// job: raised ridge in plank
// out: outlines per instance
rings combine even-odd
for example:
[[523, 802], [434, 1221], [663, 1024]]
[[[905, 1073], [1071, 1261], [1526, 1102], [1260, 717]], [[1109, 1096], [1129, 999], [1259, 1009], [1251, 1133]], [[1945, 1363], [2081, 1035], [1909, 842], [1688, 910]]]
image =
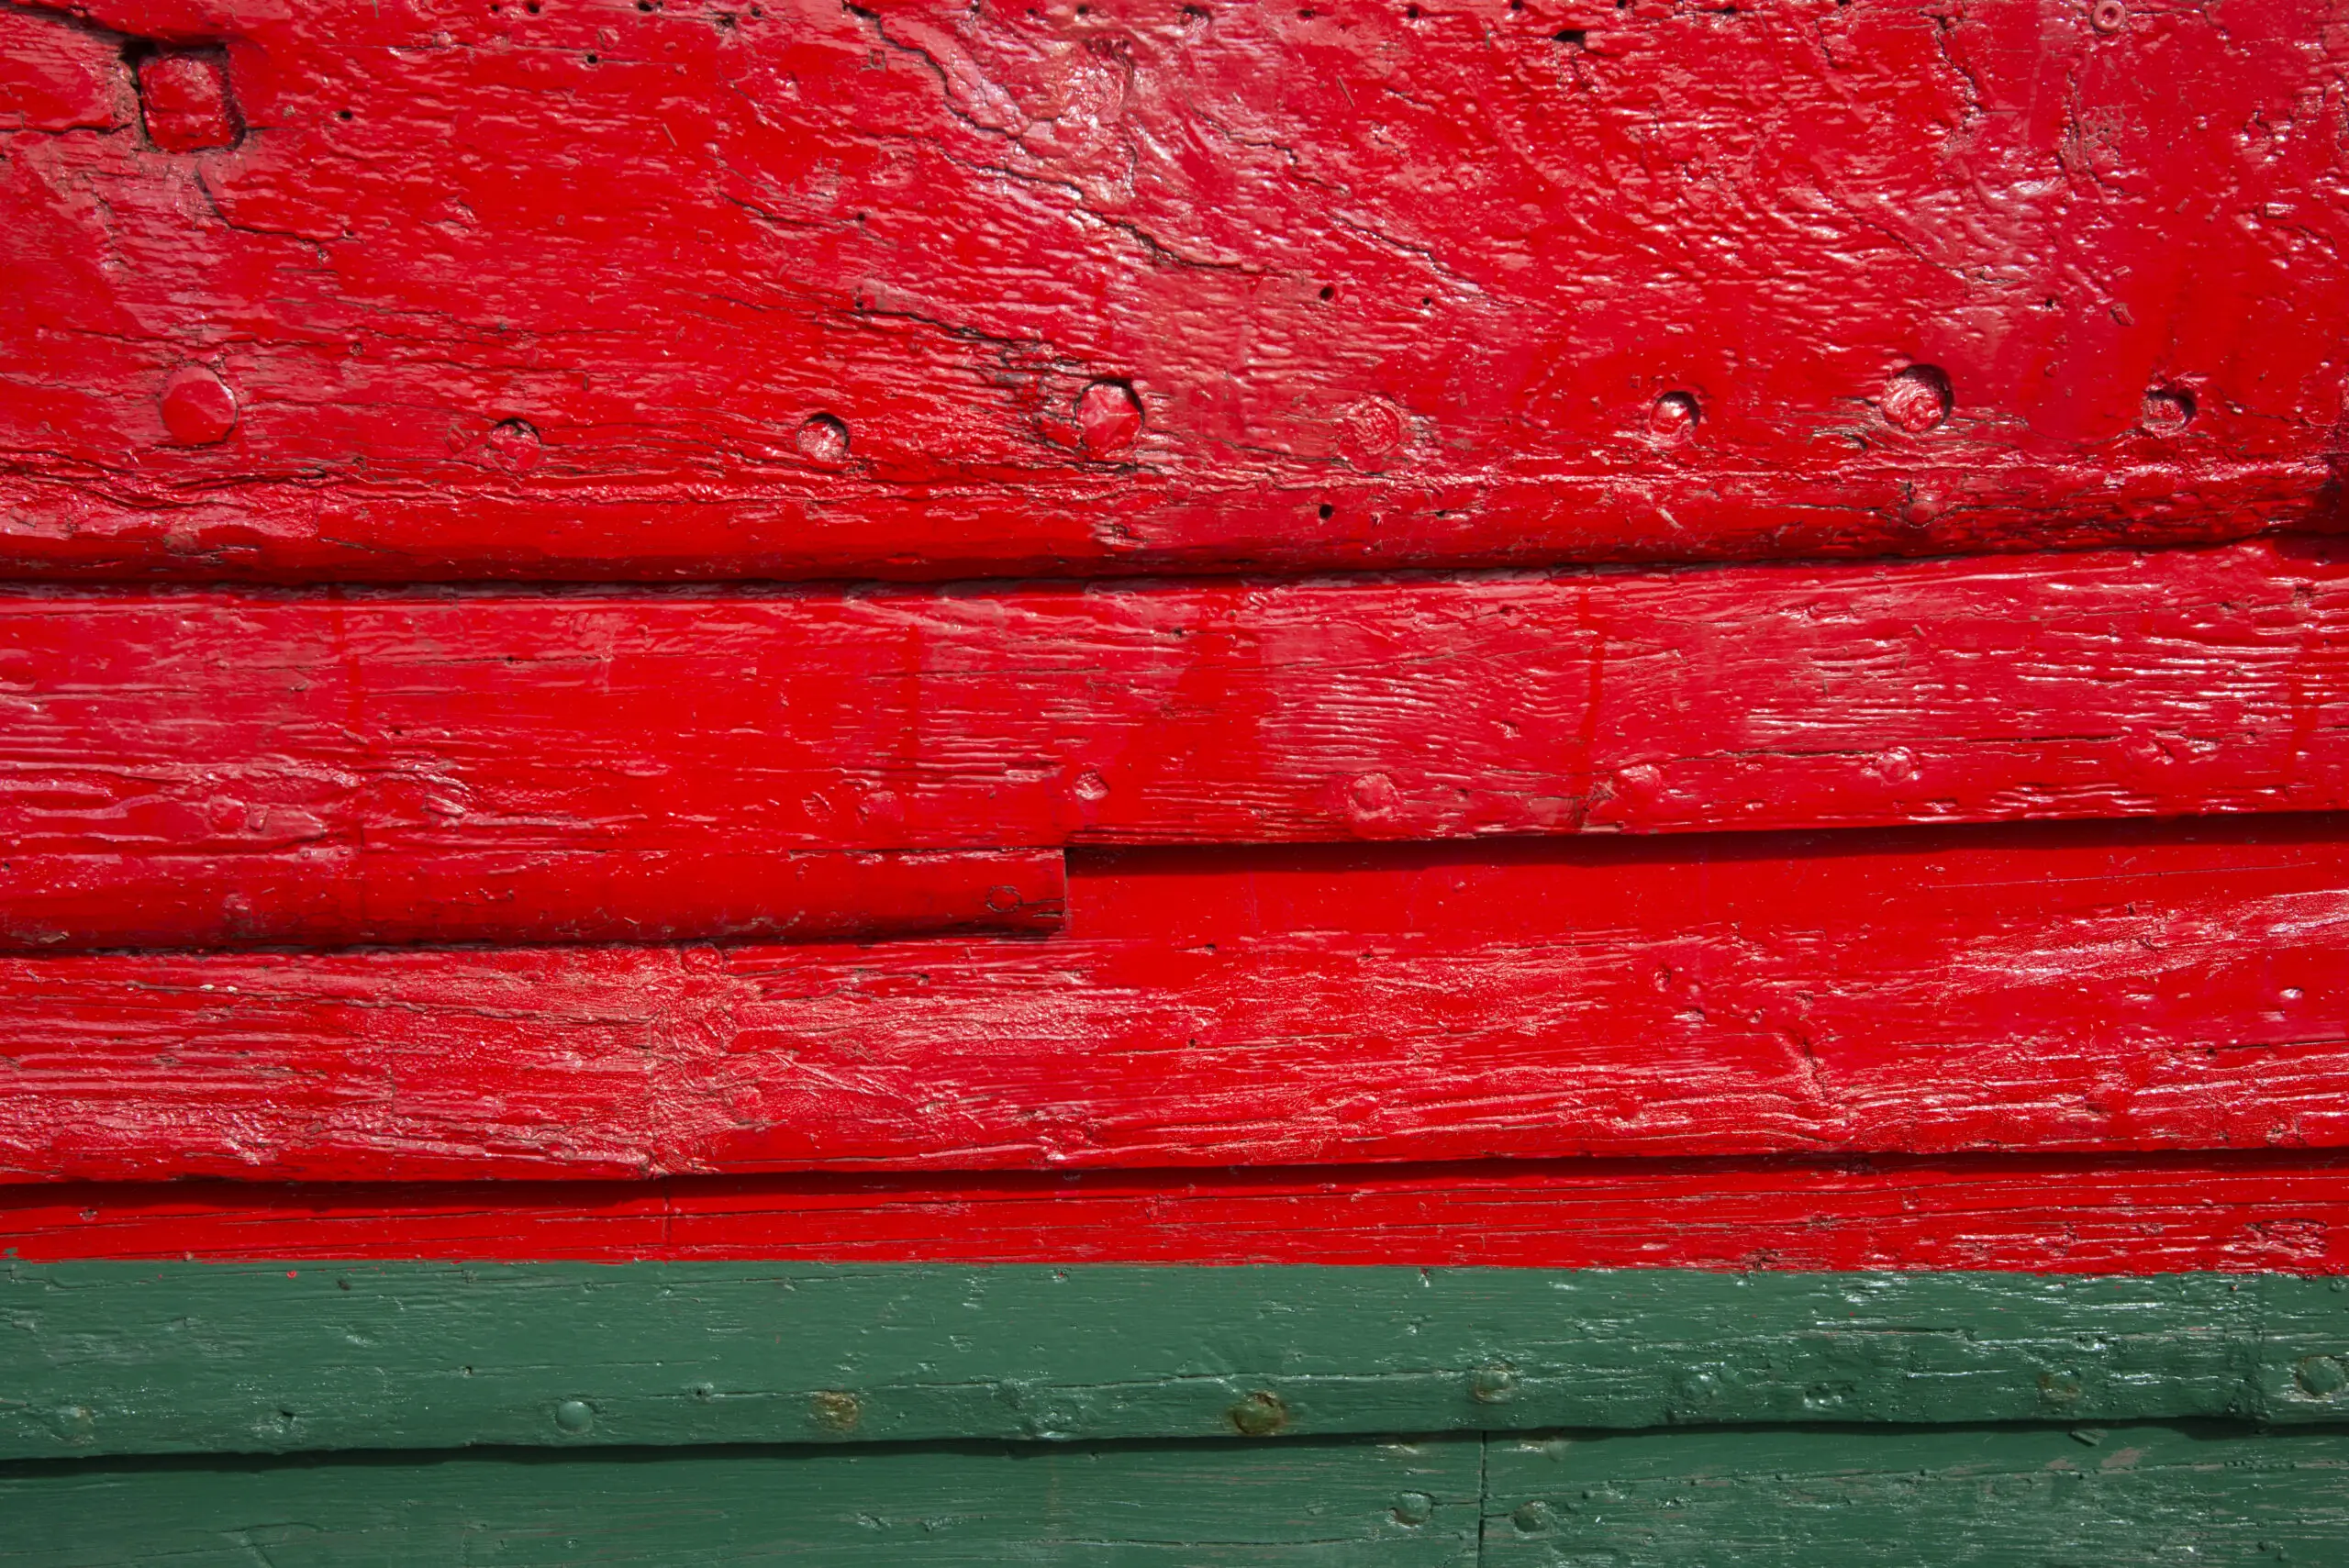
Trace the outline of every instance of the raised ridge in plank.
[[1035, 1169], [1630, 1154], [2332, 1146], [2349, 1140], [2349, 840], [2334, 817], [2183, 824], [2061, 824], [1876, 833], [1115, 853], [1078, 858], [1064, 932], [1034, 943], [948, 938], [858, 947], [607, 948], [321, 954], [112, 954], [0, 960], [0, 1175], [14, 1181], [225, 1176], [348, 1180], [595, 1176], [819, 1168]]
[[34, 1262], [97, 1259], [305, 1262], [316, 1259], [484, 1261], [1241, 1264], [1279, 1263], [1814, 1270], [1954, 1269], [2081, 1273], [2349, 1273], [2349, 1163], [2337, 1154], [1875, 1157], [1861, 1161], [1672, 1160], [1531, 1162], [1275, 1169], [671, 1178], [647, 1182], [333, 1185], [195, 1182], [0, 1187], [0, 1254]]
[[307, 1261], [297, 1265], [98, 1262], [1, 1266], [0, 1457], [315, 1450], [969, 1439], [1277, 1436], [1769, 1423], [2243, 1418], [2282, 1424], [2340, 1423], [2349, 1401], [2349, 1282], [2256, 1275], [2079, 1276], [1981, 1273], [1817, 1273], [1407, 1268], [823, 1265], [783, 1262], [453, 1264]]
[[1906, 0], [1726, 7], [1592, 0], [1070, 5], [578, 0], [547, 6], [336, 0], [212, 13], [161, 0], [40, 0], [11, 8], [11, 36], [113, 28], [112, 49], [14, 48], [28, 115], [1, 170], [0, 570], [286, 578], [901, 576], [1940, 551], [2236, 536], [2277, 523], [2331, 525], [2343, 363], [2349, 233], [2340, 166], [2343, 42], [2328, 0], [2128, 7], [2107, 28], [2083, 0], [1979, 0], [1946, 16]]
[[[2263, 541], [2209, 550], [1426, 579], [833, 591], [324, 594], [16, 590], [0, 600], [0, 835], [16, 857], [115, 854], [108, 899], [174, 896], [173, 855], [202, 855], [296, 895], [309, 863], [338, 878], [355, 850], [393, 884], [470, 852], [1041, 847], [1077, 841], [1264, 841], [1798, 827], [2323, 809], [2349, 806], [2349, 550]], [[48, 886], [45, 863], [0, 870], [0, 911]]]

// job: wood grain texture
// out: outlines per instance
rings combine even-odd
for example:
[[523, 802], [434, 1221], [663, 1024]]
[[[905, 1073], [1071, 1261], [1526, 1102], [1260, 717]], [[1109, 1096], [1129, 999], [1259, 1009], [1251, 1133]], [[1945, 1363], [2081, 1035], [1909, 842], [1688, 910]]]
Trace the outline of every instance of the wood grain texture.
[[192, 1182], [0, 1188], [0, 1254], [35, 1263], [91, 1259], [307, 1262], [313, 1259], [479, 1261], [1284, 1264], [1814, 1270], [1955, 1269], [2077, 1273], [2211, 1272], [2349, 1274], [2349, 1168], [2340, 1156], [2102, 1155], [1877, 1159], [1837, 1163], [1777, 1160], [1586, 1161], [1227, 1171], [1157, 1170], [1050, 1174], [674, 1178], [651, 1182], [298, 1185]]
[[714, 947], [12, 958], [0, 964], [0, 1173], [16, 1182], [226, 1176], [273, 1180], [545, 1178], [828, 1168], [984, 1170], [1709, 1153], [2328, 1147], [2349, 1141], [2349, 846], [2337, 819], [2277, 817], [2229, 823], [2034, 826], [1953, 831], [1519, 844], [1099, 852], [1077, 860], [1065, 932], [1038, 942], [944, 938], [854, 947]]
[[308, 1261], [300, 1264], [8, 1263], [0, 1288], [9, 1334], [0, 1341], [0, 1457], [521, 1445], [603, 1446], [963, 1439], [1264, 1437], [1719, 1424], [2244, 1418], [2280, 1424], [2339, 1423], [2349, 1411], [2349, 1282], [2256, 1275], [2077, 1276], [1981, 1273], [1815, 1273], [1405, 1268], [821, 1265], [778, 1262], [448, 1264]]
[[1166, 1444], [733, 1450], [691, 1454], [474, 1454], [355, 1458], [340, 1462], [10, 1466], [0, 1470], [0, 1562], [14, 1568], [95, 1568], [169, 1563], [174, 1568], [407, 1568], [421, 1563], [544, 1565], [619, 1562], [652, 1568], [784, 1562], [846, 1568], [907, 1563], [979, 1568], [1012, 1562], [1041, 1568], [1471, 1568], [1477, 1559], [1480, 1444], [1470, 1441], [1289, 1443], [1268, 1448]]
[[[2349, 804], [2349, 551], [2257, 542], [2205, 551], [1453, 578], [930, 590], [351, 594], [13, 591], [0, 595], [0, 835], [15, 856], [123, 855], [102, 886], [108, 907], [179, 895], [173, 856], [211, 856], [266, 884], [299, 888], [311, 863], [340, 878], [352, 853], [394, 882], [470, 852], [1030, 847], [1076, 841], [1248, 842], [1829, 826], [2339, 808]], [[0, 872], [0, 909], [47, 888], [45, 862]]]
[[[922, 575], [1931, 551], [2236, 536], [2279, 522], [2332, 524], [2343, 361], [2343, 50], [2334, 0], [2130, 7], [2106, 30], [2077, 0], [1985, 0], [1944, 16], [1913, 5], [1465, 4], [998, 4], [571, 0], [552, 6], [341, 0], [273, 9], [171, 0], [11, 6], [20, 108], [1, 164], [0, 566], [11, 572], [296, 577]], [[139, 72], [140, 118], [125, 52], [208, 57]]]
[[1493, 1568], [1592, 1562], [1624, 1568], [1721, 1562], [1758, 1568], [1864, 1562], [1875, 1568], [2043, 1568], [2049, 1564], [2321, 1564], [2337, 1562], [2349, 1533], [2349, 1437], [2336, 1431], [2277, 1439], [2237, 1428], [2132, 1426], [1957, 1430], [1768, 1431], [1574, 1436], [1487, 1444], [1489, 1487], [1480, 1562]]

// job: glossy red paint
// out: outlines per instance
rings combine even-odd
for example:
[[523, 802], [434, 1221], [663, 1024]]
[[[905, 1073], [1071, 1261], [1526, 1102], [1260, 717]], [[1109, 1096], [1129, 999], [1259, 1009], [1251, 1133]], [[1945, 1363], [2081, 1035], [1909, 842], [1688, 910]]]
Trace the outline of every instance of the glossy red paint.
[[335, 1187], [213, 1183], [0, 1190], [0, 1257], [39, 1262], [73, 1259], [578, 1261], [732, 1259], [844, 1262], [1319, 1264], [1758, 1269], [1958, 1269], [2132, 1273], [2192, 1271], [2349, 1272], [2349, 1164], [2323, 1156], [2101, 1156], [1862, 1162], [1653, 1161], [918, 1178], [818, 1176], [679, 1179], [643, 1183]]
[[[13, 6], [0, 7], [0, 136], [27, 132], [52, 134], [74, 130], [106, 133], [120, 128], [134, 112], [135, 95], [117, 43], [97, 32], [34, 10]], [[39, 273], [9, 272], [10, 283], [40, 288]], [[13, 141], [5, 144], [12, 153], [17, 150]]]
[[[342, 579], [955, 575], [1929, 552], [2240, 536], [2275, 525], [2333, 526], [2349, 287], [2343, 31], [2334, 0], [2229, 0], [2132, 7], [2110, 28], [2083, 0], [1765, 3], [1067, 0], [322, 0], [273, 7], [172, 0], [37, 0], [6, 10], [0, 181], [0, 571]], [[158, 417], [159, 389], [184, 363], [213, 366], [239, 413], [232, 430], [192, 444]]]
[[1, 929], [16, 946], [192, 909], [188, 869], [201, 866], [206, 907], [250, 909], [219, 932], [286, 930], [362, 897], [390, 928], [422, 932], [426, 913], [383, 901], [487, 879], [474, 855], [551, 867], [585, 853], [707, 856], [765, 850], [1408, 839], [2272, 811], [2349, 806], [2349, 551], [2260, 540], [2213, 550], [1376, 581], [819, 591], [336, 594], [14, 591], [0, 597]]
[[1058, 929], [1064, 906], [1063, 857], [1056, 851], [918, 852], [552, 851], [402, 856], [372, 855], [363, 847], [317, 847], [272, 857], [196, 854], [128, 859], [113, 855], [11, 854], [1, 865], [0, 948], [39, 952], [129, 947], [343, 947], [365, 944], [529, 944], [692, 941], [818, 941], [978, 930], [1030, 934]]
[[2338, 817], [1475, 846], [1128, 851], [1077, 860], [1064, 934], [1033, 941], [943, 940], [846, 946], [65, 957], [0, 961], [0, 1165], [8, 1180], [573, 1178], [821, 1168], [955, 1171], [1765, 1152], [2191, 1150], [2349, 1144], [2349, 840]]

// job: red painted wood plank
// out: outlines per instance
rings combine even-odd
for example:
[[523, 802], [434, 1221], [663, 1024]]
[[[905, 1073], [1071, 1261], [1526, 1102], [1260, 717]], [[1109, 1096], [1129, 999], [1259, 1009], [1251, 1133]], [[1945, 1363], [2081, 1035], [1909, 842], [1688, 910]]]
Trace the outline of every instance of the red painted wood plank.
[[302, 595], [17, 590], [0, 600], [0, 910], [50, 898], [47, 855], [121, 856], [101, 884], [124, 910], [178, 906], [182, 856], [205, 856], [252, 909], [331, 899], [348, 866], [387, 883], [441, 876], [451, 856], [1052, 845], [1088, 841], [1263, 841], [1787, 827], [2341, 808], [2349, 795], [2349, 552], [2255, 542], [2211, 550], [1515, 577], [833, 592]]
[[1060, 851], [834, 852], [532, 851], [434, 856], [372, 855], [362, 848], [299, 851], [282, 855], [13, 855], [0, 864], [0, 949], [41, 951], [132, 947], [333, 947], [369, 944], [532, 944], [732, 940], [808, 941], [975, 930], [1035, 933], [1058, 928], [1064, 906], [1064, 873]]
[[857, 948], [604, 949], [295, 955], [102, 955], [0, 961], [0, 1168], [14, 1181], [221, 1176], [336, 1180], [573, 1177], [818, 1168], [1030, 1169], [1831, 1151], [2166, 1150], [2349, 1144], [2349, 837], [2340, 817], [2236, 822], [1498, 846], [1128, 852], [1074, 868], [1066, 934], [1036, 942], [931, 940]]
[[0, 164], [0, 570], [380, 578], [1029, 573], [1227, 564], [1364, 565], [1949, 550], [2239, 535], [2277, 522], [2331, 524], [2349, 292], [2343, 37], [2331, 0], [2126, 7], [2109, 27], [2081, 0], [1715, 6], [1665, 0], [1004, 3], [661, 0], [198, 7], [184, 0], [74, 0], [105, 48], [50, 0], [8, 23], [52, 40], [13, 61], [32, 105]]
[[1240, 1172], [1165, 1171], [929, 1178], [810, 1176], [679, 1179], [645, 1183], [279, 1187], [245, 1184], [16, 1188], [0, 1195], [0, 1256], [37, 1262], [89, 1258], [285, 1261], [424, 1259], [471, 1262], [729, 1259], [841, 1262], [1328, 1264], [1831, 1270], [1913, 1268], [2093, 1273], [2224, 1271], [2349, 1272], [2349, 1169], [2338, 1158], [2256, 1156], [1892, 1159], [1853, 1164], [1757, 1161], [1580, 1162]]

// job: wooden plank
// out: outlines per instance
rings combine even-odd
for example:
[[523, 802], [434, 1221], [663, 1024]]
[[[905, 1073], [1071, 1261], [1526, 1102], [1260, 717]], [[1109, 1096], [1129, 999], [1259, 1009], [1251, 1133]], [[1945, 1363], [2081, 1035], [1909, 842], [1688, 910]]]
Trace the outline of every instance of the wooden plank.
[[1889, 1568], [2042, 1568], [2042, 1564], [2325, 1563], [2337, 1561], [2349, 1531], [2349, 1439], [2335, 1431], [2278, 1437], [2230, 1427], [2129, 1426], [1959, 1430], [1716, 1432], [1590, 1436], [1489, 1443], [1490, 1486], [1481, 1562], [1495, 1568], [1587, 1562], [1625, 1568], [1720, 1562], [1764, 1568], [1857, 1561]]
[[984, 1175], [674, 1178], [652, 1182], [302, 1185], [216, 1183], [0, 1188], [0, 1254], [35, 1263], [89, 1259], [308, 1262], [316, 1259], [480, 1261], [1281, 1264], [1818, 1270], [1954, 1269], [2080, 1273], [2349, 1273], [2349, 1167], [2341, 1157], [2093, 1155], [1844, 1162], [1653, 1160]]
[[[2349, 551], [2260, 542], [2208, 551], [1464, 578], [884, 591], [315, 595], [17, 590], [0, 596], [0, 837], [16, 855], [250, 855], [255, 878], [299, 879], [303, 855], [357, 850], [389, 857], [529, 851], [1023, 847], [1077, 841], [1264, 841], [1824, 826], [2340, 808], [2349, 795]], [[7, 873], [1, 906], [39, 887], [34, 873]], [[130, 898], [139, 865], [108, 881], [109, 897]]]
[[299, 1264], [9, 1263], [0, 1282], [9, 1334], [0, 1341], [0, 1456], [522, 1446], [994, 1439], [1228, 1438], [1719, 1424], [2246, 1418], [2338, 1424], [2349, 1407], [2349, 1283], [2279, 1276], [1487, 1270], [638, 1263], [447, 1264], [314, 1261]]
[[[12, 348], [0, 395], [0, 570], [383, 578], [1039, 573], [1231, 563], [1341, 566], [2004, 549], [2237, 535], [2277, 522], [2330, 522], [2343, 359], [2327, 323], [2349, 311], [2349, 209], [2334, 198], [2343, 49], [2327, 0], [2127, 9], [2107, 28], [2080, 0], [1986, 0], [1947, 18], [1900, 0], [1837, 6], [1558, 4], [1068, 5], [579, 0], [544, 7], [337, 0], [194, 20], [178, 0], [87, 0], [71, 13], [115, 34], [108, 79], [94, 87], [61, 48], [51, 101], [133, 91], [124, 52], [212, 46], [171, 99], [150, 81], [139, 135], [75, 130], [13, 139], [0, 187], [0, 326]], [[195, 84], [200, 131], [159, 129]]]
[[440, 1562], [562, 1565], [617, 1561], [650, 1568], [703, 1568], [711, 1563], [1037, 1565], [1041, 1568], [1248, 1568], [1265, 1563], [1310, 1568], [1471, 1568], [1477, 1559], [1480, 1444], [1474, 1441], [1295, 1443], [1251, 1449], [1191, 1444], [761, 1450], [650, 1455], [436, 1455], [332, 1462], [11, 1466], [0, 1470], [0, 1506], [8, 1518], [0, 1561], [16, 1568], [89, 1568], [169, 1563], [174, 1568], [289, 1568]]
[[2349, 1142], [2349, 840], [2337, 818], [2274, 817], [2218, 824], [2050, 825], [1943, 832], [1526, 843], [1457, 851], [1406, 846], [1097, 853], [1075, 867], [1067, 930], [1041, 943], [944, 938], [860, 947], [610, 948], [321, 954], [99, 954], [0, 962], [0, 1173], [17, 1182], [192, 1177], [388, 1181], [809, 1169], [1058, 1169], [1554, 1156], [2316, 1147]]
[[135, 947], [224, 947], [829, 940], [910, 937], [949, 931], [1042, 932], [1057, 929], [1064, 912], [1064, 857], [1057, 851], [904, 852], [547, 850], [419, 855], [372, 855], [363, 845], [309, 847], [280, 854], [14, 854], [1, 873], [0, 948], [39, 952]]

